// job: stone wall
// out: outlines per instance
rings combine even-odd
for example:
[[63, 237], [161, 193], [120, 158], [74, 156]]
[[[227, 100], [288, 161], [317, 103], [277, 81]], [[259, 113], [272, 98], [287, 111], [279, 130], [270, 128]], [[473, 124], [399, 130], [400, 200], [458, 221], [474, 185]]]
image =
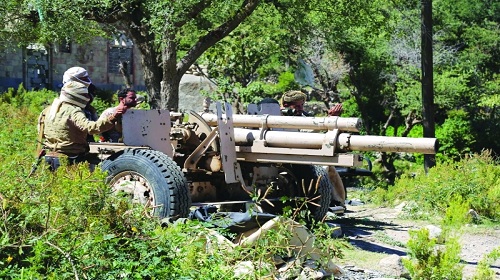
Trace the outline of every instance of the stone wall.
[[[49, 60], [47, 64], [48, 71], [46, 71], [47, 88], [58, 91], [62, 85], [63, 74], [69, 67], [78, 66], [86, 68], [94, 84], [101, 89], [116, 90], [124, 87], [125, 85], [122, 75], [117, 72], [117, 65], [122, 58], [128, 54], [133, 56], [129, 65], [131, 76], [131, 81], [135, 89], [141, 91], [146, 90], [143, 77], [143, 72], [140, 61], [140, 53], [130, 42], [122, 38], [112, 41], [99, 38], [85, 45], [72, 44], [64, 44], [55, 46], [48, 50], [42, 49], [48, 55], [42, 56]], [[179, 93], [179, 108], [183, 111], [193, 110], [197, 112], [202, 111], [205, 97], [202, 92], [210, 93], [216, 90], [216, 85], [206, 77], [206, 70], [193, 67], [181, 78]], [[9, 87], [17, 88], [22, 82], [26, 88], [28, 77], [26, 67], [30, 51], [19, 49], [0, 51], [0, 92], [6, 91]], [[212, 103], [211, 110], [215, 107]]]
[[69, 68], [75, 66], [80, 66], [87, 69], [94, 84], [100, 88], [107, 89], [118, 89], [124, 87], [125, 85], [122, 75], [116, 72], [110, 73], [110, 69], [117, 69], [117, 65], [110, 65], [110, 63], [114, 63], [118, 64], [119, 60], [116, 59], [110, 60], [109, 56], [113, 49], [131, 50], [132, 58], [129, 67], [131, 75], [131, 81], [134, 87], [139, 90], [144, 90], [143, 72], [140, 63], [140, 55], [138, 50], [129, 44], [111, 43], [107, 40], [99, 38], [87, 45], [83, 46], [72, 44], [71, 49], [71, 53], [62, 52], [55, 49], [53, 53], [53, 85], [57, 86], [61, 83], [63, 73]]
[[[140, 53], [130, 42], [123, 38], [112, 41], [107, 40], [103, 38], [96, 38], [95, 40], [85, 45], [80, 45], [73, 43], [55, 46], [45, 51], [48, 55], [46, 56], [48, 68], [45, 87], [55, 90], [58, 90], [61, 86], [63, 73], [69, 68], [75, 66], [79, 66], [87, 69], [94, 84], [100, 88], [114, 90], [125, 87], [125, 83], [121, 74], [116, 70], [118, 62], [128, 55], [132, 56], [125, 59], [130, 61], [129, 68], [131, 81], [135, 89], [140, 90], [145, 90], [142, 68], [140, 62]], [[30, 90], [31, 70], [27, 61], [33, 60], [30, 56], [31, 52], [26, 49], [17, 48], [19, 49], [0, 50], [0, 91], [5, 91], [10, 87], [16, 88], [22, 83]]]
[[23, 58], [22, 53], [20, 49], [16, 49], [14, 50], [6, 50], [0, 51], [0, 91], [5, 91], [9, 87], [17, 88], [23, 80]]

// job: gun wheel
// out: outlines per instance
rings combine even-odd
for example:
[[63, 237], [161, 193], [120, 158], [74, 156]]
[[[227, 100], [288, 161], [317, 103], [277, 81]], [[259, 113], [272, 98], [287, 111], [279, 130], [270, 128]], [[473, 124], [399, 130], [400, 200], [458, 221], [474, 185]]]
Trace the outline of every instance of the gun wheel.
[[[329, 180], [327, 172], [322, 166], [303, 165], [292, 165], [290, 168], [297, 179], [297, 189], [298, 194], [306, 199], [304, 204], [310, 211], [315, 221], [322, 221], [325, 217], [328, 211], [330, 205], [332, 194], [332, 185]], [[298, 200], [298, 208], [302, 205]]]
[[[267, 187], [271, 188], [268, 199], [272, 200], [271, 204], [264, 200], [259, 203], [264, 212], [280, 215], [284, 213], [284, 209], [288, 207], [293, 207], [292, 199], [296, 196], [298, 190], [294, 187], [290, 187], [295, 185], [296, 179], [295, 177], [289, 169], [283, 167], [279, 167], [279, 170], [276, 184]], [[267, 192], [264, 189], [263, 192]]]
[[161, 218], [168, 217], [187, 217], [191, 203], [186, 179], [181, 170], [173, 160], [166, 155], [158, 151], [143, 149], [127, 149], [122, 152], [116, 153], [104, 161], [101, 168], [109, 174], [107, 181], [115, 193], [128, 195], [132, 202], [139, 203], [145, 206], [149, 210], [151, 215]]

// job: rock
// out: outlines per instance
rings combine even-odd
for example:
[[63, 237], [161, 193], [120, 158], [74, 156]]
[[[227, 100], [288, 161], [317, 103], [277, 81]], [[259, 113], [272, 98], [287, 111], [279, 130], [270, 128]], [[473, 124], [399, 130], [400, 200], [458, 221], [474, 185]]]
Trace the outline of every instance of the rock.
[[350, 200], [346, 203], [353, 206], [365, 205], [364, 204], [364, 202], [359, 199], [354, 199]]
[[247, 274], [254, 274], [255, 270], [253, 263], [250, 261], [241, 261], [235, 265], [234, 273], [234, 277], [237, 278], [245, 278], [249, 275]]
[[403, 202], [401, 203], [394, 208], [395, 210], [399, 212], [404, 211], [402, 210], [406, 207], [407, 203], [408, 202]]
[[329, 276], [324, 270], [318, 269], [318, 267], [312, 264], [311, 265], [307, 264], [306, 264], [304, 268], [302, 270], [300, 274], [297, 278], [297, 280], [301, 280], [318, 279], [322, 279], [327, 276]]
[[379, 271], [380, 271], [386, 275], [388, 275], [396, 277], [401, 278], [401, 277], [409, 279], [410, 276], [409, 273], [402, 263], [402, 257], [395, 254], [393, 254], [384, 258], [379, 261]]
[[442, 233], [442, 229], [436, 226], [432, 225], [428, 225], [424, 227], [429, 231], [429, 238], [431, 239], [435, 239], [440, 240], [441, 235]]
[[[238, 279], [239, 278], [248, 279], [250, 274], [254, 276], [252, 278], [257, 275], [261, 275], [259, 279], [273, 279], [272, 275], [276, 275], [277, 274], [275, 266], [271, 263], [260, 260], [256, 262], [250, 261], [241, 261], [236, 264], [233, 270], [234, 274], [234, 278]], [[267, 273], [269, 275], [262, 275], [263, 272]]]
[[[205, 98], [202, 94], [202, 92], [208, 92], [210, 93], [216, 90], [217, 86], [211, 81], [207, 78], [203, 76], [198, 76], [190, 74], [184, 74], [180, 82], [179, 89], [179, 109], [182, 111], [187, 111], [192, 110], [196, 112], [199, 112], [203, 110], [203, 103]], [[215, 105], [213, 104], [211, 109], [215, 109]]]
[[302, 262], [301, 261], [294, 258], [292, 258], [277, 270], [277, 271], [279, 275], [278, 279], [291, 279], [300, 275], [301, 271], [301, 266]]
[[342, 236], [342, 234], [341, 225], [339, 224], [328, 222], [325, 223], [331, 228], [333, 228], [333, 231], [331, 235], [332, 238], [338, 238]]
[[375, 279], [380, 278], [384, 275], [382, 273], [378, 271], [368, 270], [360, 268], [353, 266], [345, 266], [343, 270], [343, 274], [339, 276], [336, 275], [335, 278], [337, 280], [353, 280], [360, 279], [358, 280], [364, 279]]
[[236, 247], [235, 244], [221, 234], [217, 231], [212, 229], [208, 229], [208, 234], [204, 236], [200, 236], [201, 239], [205, 239], [206, 243], [206, 247], [207, 251], [211, 253], [215, 253], [218, 250], [231, 251]]
[[471, 209], [469, 209], [468, 214], [469, 215], [470, 215], [473, 220], [476, 221], [480, 220], [480, 216], [479, 215], [475, 210]]

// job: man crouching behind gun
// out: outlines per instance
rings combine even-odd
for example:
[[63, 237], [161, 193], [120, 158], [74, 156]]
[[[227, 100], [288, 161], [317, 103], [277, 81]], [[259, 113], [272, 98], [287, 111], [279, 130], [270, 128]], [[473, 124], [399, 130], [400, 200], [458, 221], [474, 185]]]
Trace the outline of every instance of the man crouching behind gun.
[[60, 96], [54, 100], [52, 104], [46, 112], [43, 134], [44, 138], [44, 145], [47, 150], [45, 161], [50, 165], [50, 169], [54, 170], [58, 168], [60, 164], [59, 159], [62, 156], [67, 156], [69, 164], [74, 164], [82, 162], [86, 160], [86, 156], [89, 150], [89, 145], [87, 141], [87, 134], [98, 134], [113, 128], [115, 124], [128, 109], [126, 105], [122, 103], [118, 106], [114, 114], [108, 117], [94, 121], [88, 120], [85, 114], [84, 109], [90, 99], [88, 89], [88, 85], [77, 81], [70, 81], [65, 83], [61, 90]]

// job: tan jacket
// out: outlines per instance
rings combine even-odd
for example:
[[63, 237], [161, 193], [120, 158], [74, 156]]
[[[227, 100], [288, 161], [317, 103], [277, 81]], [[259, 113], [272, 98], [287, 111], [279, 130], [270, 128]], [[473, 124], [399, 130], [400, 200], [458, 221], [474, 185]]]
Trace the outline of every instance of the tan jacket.
[[44, 144], [50, 151], [62, 153], [70, 156], [77, 155], [88, 152], [89, 148], [87, 141], [87, 134], [98, 134], [113, 128], [115, 120], [113, 116], [95, 121], [91, 121], [87, 119], [83, 110], [79, 107], [67, 103], [63, 103], [53, 120], [48, 120], [46, 116], [44, 119]]
[[[117, 143], [118, 142], [123, 142], [122, 139], [122, 124], [121, 120], [117, 120], [114, 127], [106, 132], [102, 133], [102, 138], [100, 139], [104, 139], [104, 141]], [[113, 107], [107, 109], [102, 112], [99, 118], [99, 119], [108, 118], [115, 114], [117, 107]]]

